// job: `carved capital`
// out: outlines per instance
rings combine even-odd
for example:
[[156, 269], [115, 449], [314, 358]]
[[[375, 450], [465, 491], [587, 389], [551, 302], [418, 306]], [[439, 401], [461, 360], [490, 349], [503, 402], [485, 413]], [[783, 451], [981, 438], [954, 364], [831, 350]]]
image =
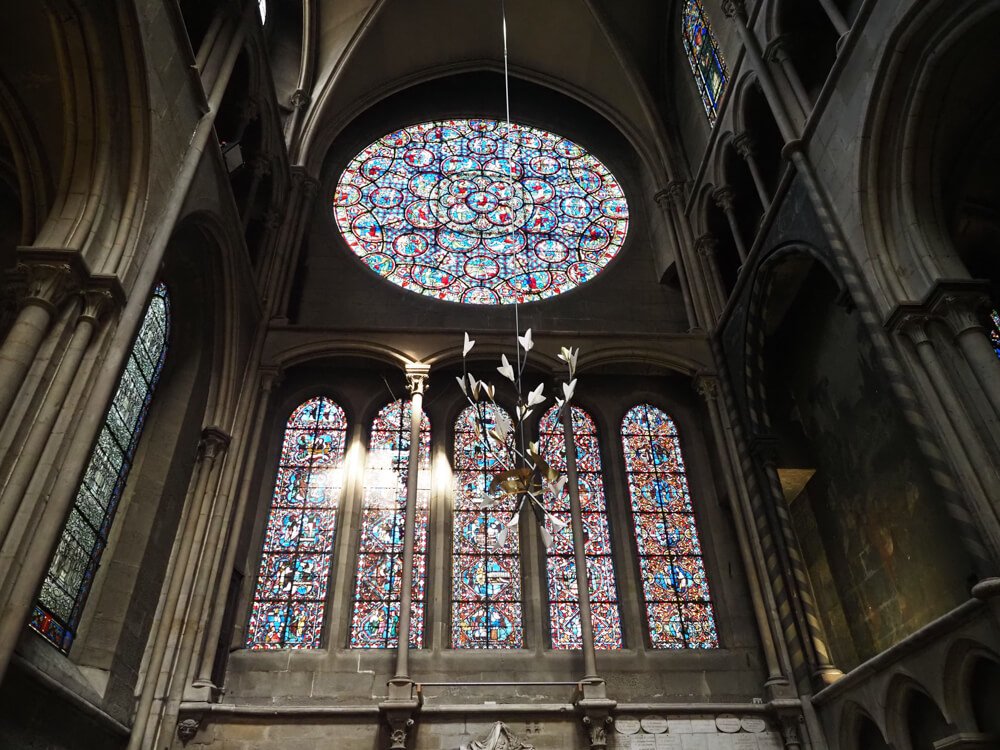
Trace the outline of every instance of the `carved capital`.
[[305, 177], [303, 181], [303, 186], [304, 194], [307, 200], [310, 201], [314, 200], [318, 194], [321, 186], [320, 182], [314, 178], [310, 177]]
[[728, 214], [734, 212], [735, 192], [730, 186], [722, 186], [713, 191], [712, 196], [718, 207]]
[[698, 238], [695, 243], [695, 250], [698, 255], [707, 260], [711, 260], [715, 258], [718, 246], [718, 240], [713, 234], [709, 233]]
[[743, 0], [723, 0], [722, 7], [723, 12], [726, 17], [732, 19], [734, 18], [741, 19], [745, 18], [745, 9]]
[[929, 342], [928, 326], [936, 317], [924, 312], [914, 312], [902, 316], [897, 323], [899, 331], [905, 335], [916, 345]]
[[289, 103], [294, 109], [306, 107], [311, 103], [311, 97], [304, 89], [298, 89], [289, 96]]
[[707, 402], [712, 402], [718, 399], [720, 386], [718, 377], [714, 375], [704, 374], [700, 374], [695, 377], [694, 385], [699, 395]]
[[89, 289], [81, 292], [82, 301], [82, 305], [79, 316], [79, 321], [88, 320], [95, 326], [99, 323], [101, 319], [113, 305], [114, 301], [114, 296], [108, 289]]
[[788, 50], [789, 40], [787, 35], [779, 35], [770, 42], [764, 52], [764, 57], [766, 61], [782, 64], [788, 61]]
[[933, 305], [932, 311], [942, 319], [950, 328], [953, 334], [957, 337], [970, 330], [984, 330], [980, 312], [990, 304], [989, 297], [984, 293], [976, 291], [948, 293], [941, 295]]
[[804, 718], [801, 713], [781, 713], [779, 717], [781, 724], [782, 735], [785, 746], [788, 750], [796, 750], [801, 747], [802, 742], [801, 737], [800, 725], [804, 723]]
[[192, 718], [188, 718], [178, 722], [176, 729], [177, 736], [181, 743], [186, 745], [191, 740], [195, 737], [200, 727], [200, 720]]
[[607, 732], [613, 724], [613, 717], [607, 716], [602, 718], [598, 717], [584, 716], [582, 719], [587, 736], [589, 746], [591, 750], [604, 750], [607, 746]]
[[262, 366], [260, 369], [260, 389], [262, 393], [269, 393], [275, 389], [282, 381], [284, 376], [284, 371], [282, 367], [278, 366]]
[[734, 146], [743, 159], [749, 161], [756, 156], [756, 145], [753, 138], [749, 133], [743, 132], [735, 137], [733, 141]]
[[210, 426], [203, 429], [201, 439], [199, 443], [199, 458], [204, 461], [212, 462], [217, 458], [225, 453], [231, 441], [231, 436], [220, 428], [214, 426]]
[[54, 314], [61, 304], [77, 288], [77, 280], [69, 263], [23, 262], [18, 264], [18, 270], [23, 274], [25, 287], [21, 298], [21, 306], [36, 305], [41, 306]]
[[423, 395], [427, 387], [427, 381], [429, 376], [430, 366], [422, 363], [411, 363], [406, 366], [406, 376], [408, 392], [412, 395], [418, 394]]

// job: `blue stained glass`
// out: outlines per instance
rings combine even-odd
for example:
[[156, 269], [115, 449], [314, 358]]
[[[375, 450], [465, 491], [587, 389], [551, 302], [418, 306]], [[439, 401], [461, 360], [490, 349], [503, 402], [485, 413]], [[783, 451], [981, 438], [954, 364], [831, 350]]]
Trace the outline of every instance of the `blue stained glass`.
[[719, 643], [695, 519], [692, 510], [683, 459], [675, 425], [666, 413], [650, 405], [638, 405], [627, 413], [622, 424], [622, 437], [650, 638], [653, 647], [659, 649], [698, 648], [717, 648]]
[[99, 566], [154, 391], [166, 357], [170, 330], [170, 300], [165, 284], [159, 283], [155, 287], [102, 427], [85, 470], [84, 476], [32, 613], [29, 625], [64, 652], [68, 652], [75, 636], [86, 601]]
[[682, 26], [683, 44], [710, 123], [715, 124], [720, 104], [729, 81], [728, 69], [719, 48], [707, 16], [700, 0], [687, 0], [683, 11]]
[[606, 166], [579, 146], [557, 135], [524, 125], [485, 119], [458, 119], [417, 124], [385, 135], [355, 157], [341, 176], [333, 201], [334, 218], [349, 247], [370, 269], [405, 289], [443, 300], [473, 304], [507, 304], [544, 299], [576, 287], [601, 272], [622, 248], [628, 228], [628, 206], [621, 187]]
[[[365, 478], [358, 566], [350, 640], [351, 648], [395, 648], [398, 643], [398, 622], [400, 601], [407, 480], [410, 448], [411, 417], [409, 403], [399, 400], [384, 407], [373, 421]], [[415, 539], [410, 636], [410, 646], [419, 648], [423, 642], [428, 513], [430, 492], [430, 453], [431, 425], [424, 414], [421, 419], [415, 526]]]
[[990, 316], [992, 324], [990, 332], [991, 341], [996, 354], [1000, 358], [1000, 312], [997, 309], [991, 310]]
[[[514, 499], [505, 498], [486, 508], [481, 502], [499, 465], [477, 427], [474, 406], [468, 406], [456, 420], [454, 449], [455, 503], [453, 530], [452, 645], [456, 648], [485, 649], [514, 649], [523, 646], [521, 589], [518, 528], [516, 524], [509, 526], [505, 544], [499, 544], [498, 533], [513, 519]], [[496, 408], [483, 405], [488, 430], [495, 426]]]
[[[623, 646], [621, 623], [613, 564], [601, 462], [596, 427], [591, 417], [581, 408], [574, 406], [572, 410], [573, 427], [576, 450], [577, 472], [586, 551], [595, 647], [601, 649], [619, 649]], [[575, 554], [568, 493], [565, 489], [562, 495], [553, 501], [551, 508], [555, 516], [567, 526], [553, 534], [554, 540], [547, 554], [547, 571], [551, 640], [554, 649], [582, 649], [579, 597], [576, 580]], [[542, 418], [539, 433], [540, 450], [547, 463], [561, 473], [565, 472], [566, 454], [562, 421], [558, 419], [558, 407], [551, 407]]]
[[285, 648], [316, 648], [320, 646], [340, 494], [343, 483], [343, 465], [346, 437], [346, 417], [340, 406], [325, 397], [316, 397], [298, 406], [287, 421], [277, 475], [267, 522], [261, 560], [248, 630], [247, 647], [252, 650], [271, 650]]

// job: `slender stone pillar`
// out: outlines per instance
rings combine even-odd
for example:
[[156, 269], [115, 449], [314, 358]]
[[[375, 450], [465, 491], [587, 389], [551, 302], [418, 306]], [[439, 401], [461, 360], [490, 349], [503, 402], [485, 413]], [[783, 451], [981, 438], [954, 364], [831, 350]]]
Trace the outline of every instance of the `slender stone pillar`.
[[809, 95], [788, 52], [788, 38], [784, 34], [772, 40], [765, 53], [765, 59], [770, 62], [775, 63], [781, 68], [792, 89], [794, 96], [806, 117], [811, 112], [813, 104]]
[[671, 181], [664, 192], [668, 202], [662, 205], [669, 216], [669, 225], [674, 237], [679, 254], [683, 258], [696, 319], [700, 328], [709, 329], [714, 321], [714, 313], [710, 293], [707, 287], [707, 280], [700, 268], [692, 247], [690, 226], [684, 208], [687, 195], [686, 181]]
[[717, 206], [723, 211], [729, 224], [733, 238], [741, 263], [746, 263], [748, 256], [747, 249], [739, 228], [735, 210], [735, 192], [730, 186], [723, 186], [716, 189], [712, 194]]
[[745, 132], [734, 137], [733, 144], [737, 151], [746, 162], [765, 213], [770, 206], [771, 200], [761, 174], [756, 156], [756, 149], [752, 136]]
[[68, 298], [75, 285], [75, 277], [69, 263], [36, 261], [19, 263], [18, 270], [25, 275], [26, 288], [21, 299], [19, 312], [11, 328], [0, 347], [0, 425], [4, 422], [56, 314], [63, 301]]
[[845, 18], [833, 0], [818, 0], [819, 5], [823, 8], [839, 36], [842, 37], [848, 33], [850, 28]]
[[241, 219], [243, 231], [245, 232], [251, 219], [251, 214], [262, 179], [271, 172], [271, 165], [269, 160], [266, 155], [258, 155], [251, 164], [253, 172], [250, 185], [242, 211]]
[[420, 705], [419, 698], [414, 695], [414, 683], [409, 670], [409, 642], [412, 601], [412, 591], [419, 464], [420, 432], [423, 398], [430, 369], [428, 364], [412, 363], [406, 366], [407, 387], [411, 396], [410, 411], [411, 416], [410, 447], [407, 469], [406, 505], [404, 522], [403, 561], [400, 596], [400, 612], [397, 627], [397, 647], [394, 677], [388, 682], [388, 698], [379, 705], [380, 712], [390, 729], [390, 750], [405, 750], [407, 740]]
[[[686, 266], [680, 244], [675, 244], [676, 254], [675, 259], [682, 296], [689, 327], [692, 331], [698, 327], [698, 318], [693, 306], [692, 294]], [[677, 237], [672, 224], [674, 219], [670, 210], [670, 197], [667, 189], [656, 193], [653, 198], [661, 209], [664, 221], [668, 223], [672, 236]]]
[[950, 292], [943, 295], [934, 307], [934, 312], [940, 315], [950, 328], [959, 347], [969, 367], [993, 408], [995, 415], [991, 421], [995, 423], [1000, 415], [1000, 363], [988, 334], [978, 314], [989, 306], [989, 298], [979, 290], [967, 292]]
[[695, 248], [698, 255], [701, 259], [709, 289], [709, 293], [714, 303], [714, 316], [716, 320], [725, 307], [728, 295], [723, 285], [718, 266], [718, 239], [710, 233], [704, 235], [697, 240]]
[[58, 416], [61, 412], [67, 395], [77, 376], [80, 364], [91, 342], [101, 316], [110, 305], [113, 296], [106, 290], [89, 290], [81, 294], [82, 302], [74, 332], [45, 395], [45, 399], [34, 417], [30, 428], [20, 447], [15, 464], [0, 497], [0, 546], [5, 542], [28, 485], [34, 474]]

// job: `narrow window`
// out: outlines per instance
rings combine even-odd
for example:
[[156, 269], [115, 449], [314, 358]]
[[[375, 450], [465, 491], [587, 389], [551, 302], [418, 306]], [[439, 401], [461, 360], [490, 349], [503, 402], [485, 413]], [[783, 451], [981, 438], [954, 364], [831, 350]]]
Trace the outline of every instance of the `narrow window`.
[[994, 350], [998, 357], [1000, 357], [1000, 313], [997, 309], [990, 310], [990, 318], [992, 325], [990, 329], [990, 334], [991, 340]]
[[727, 87], [729, 78], [727, 67], [719, 48], [701, 0], [687, 0], [684, 8], [682, 22], [682, 32], [684, 48], [709, 121], [714, 127], [721, 101]]
[[315, 648], [320, 646], [331, 560], [336, 528], [338, 504], [343, 484], [343, 464], [346, 436], [346, 418], [340, 406], [323, 396], [302, 403], [291, 415], [285, 429], [279, 467], [271, 504], [248, 632], [247, 648], [257, 650], [288, 648]]
[[[411, 423], [410, 404], [400, 400], [383, 407], [373, 422], [366, 468], [359, 554], [350, 645], [354, 648], [395, 648], [398, 643], [398, 622], [400, 606], [403, 549]], [[421, 420], [418, 483], [416, 503], [414, 562], [410, 635], [410, 646], [419, 648], [423, 642], [428, 511], [430, 490], [430, 424], [424, 415]]]
[[[575, 405], [572, 409], [573, 426], [576, 449], [577, 474], [586, 553], [595, 647], [601, 649], [622, 649], [622, 632], [613, 564], [600, 452], [596, 427], [590, 415]], [[582, 645], [579, 599], [568, 493], [564, 491], [551, 507], [554, 515], [567, 525], [555, 535], [547, 556], [547, 574], [552, 647], [556, 649], [581, 649]], [[540, 446], [542, 454], [551, 467], [562, 474], [567, 470], [563, 426], [555, 406], [542, 417], [540, 428]]]
[[[456, 483], [453, 540], [452, 644], [454, 648], [473, 649], [514, 649], [523, 646], [521, 590], [518, 529], [516, 524], [509, 526], [504, 544], [500, 544], [497, 535], [512, 519], [514, 500], [506, 499], [486, 507], [483, 502], [497, 467], [497, 460], [476, 423], [474, 407], [469, 406], [460, 415], [455, 425], [454, 464]], [[494, 429], [497, 414], [493, 407], [486, 405], [487, 430]]]
[[646, 404], [634, 407], [625, 416], [622, 426], [622, 437], [651, 645], [655, 648], [717, 648], [718, 642], [715, 621], [686, 476], [684, 463], [674, 423], [665, 412]]
[[116, 391], [93, 449], [82, 481], [32, 614], [30, 626], [63, 651], [68, 651], [76, 634], [83, 610], [101, 559], [144, 425], [150, 403], [167, 354], [170, 324], [170, 303], [166, 286], [161, 283], [155, 287]]

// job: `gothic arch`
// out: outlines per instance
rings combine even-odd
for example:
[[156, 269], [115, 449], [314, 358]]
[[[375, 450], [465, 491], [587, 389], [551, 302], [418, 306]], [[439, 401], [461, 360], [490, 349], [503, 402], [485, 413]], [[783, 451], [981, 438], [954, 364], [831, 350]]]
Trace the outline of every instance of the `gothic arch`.
[[990, 664], [994, 670], [1000, 670], [1000, 655], [980, 642], [964, 638], [951, 645], [947, 654], [941, 676], [942, 684], [942, 697], [945, 713], [960, 730], [988, 732], [990, 728], [978, 726], [976, 696], [977, 688], [975, 682], [977, 669]]

